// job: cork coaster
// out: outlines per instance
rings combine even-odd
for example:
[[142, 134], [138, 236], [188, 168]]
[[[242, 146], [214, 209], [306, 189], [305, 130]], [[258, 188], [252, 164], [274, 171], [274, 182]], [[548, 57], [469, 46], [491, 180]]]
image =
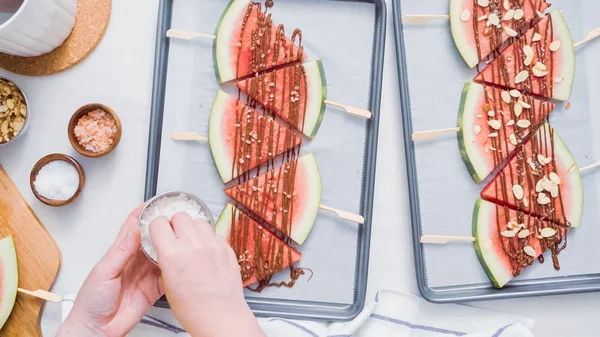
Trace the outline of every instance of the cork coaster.
[[51, 52], [37, 57], [21, 57], [0, 53], [0, 67], [17, 74], [32, 76], [42, 76], [55, 74], [71, 68], [75, 66], [85, 59], [98, 45], [102, 39], [110, 21], [112, 6], [112, 0], [78, 0], [78, 12], [75, 25], [71, 34], [62, 45]]

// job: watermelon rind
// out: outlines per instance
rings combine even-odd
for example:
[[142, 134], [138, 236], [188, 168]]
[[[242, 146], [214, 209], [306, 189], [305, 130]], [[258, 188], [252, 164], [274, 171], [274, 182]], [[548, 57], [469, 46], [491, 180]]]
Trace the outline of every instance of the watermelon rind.
[[237, 44], [238, 41], [231, 41], [231, 38], [235, 35], [231, 33], [236, 30], [239, 23], [239, 19], [247, 9], [249, 2], [246, 0], [231, 0], [223, 12], [217, 24], [215, 32], [215, 38], [213, 48], [213, 58], [216, 76], [219, 83], [223, 83], [232, 80], [236, 78], [236, 69], [231, 65], [237, 64], [236, 60], [232, 60], [231, 47]]
[[222, 238], [227, 239], [231, 230], [232, 220], [232, 214], [233, 214], [232, 210], [234, 206], [229, 203], [227, 204], [216, 223], [215, 230], [216, 234]]
[[321, 180], [320, 171], [314, 154], [310, 153], [302, 156], [298, 160], [298, 168], [303, 168], [297, 170], [297, 174], [303, 172], [306, 176], [306, 185], [304, 186], [307, 190], [307, 192], [303, 194], [305, 199], [300, 201], [304, 202], [302, 218], [296, 219], [292, 227], [290, 238], [300, 245], [302, 245], [311, 231], [317, 216], [321, 202], [322, 185]]
[[474, 206], [472, 226], [472, 234], [475, 239], [474, 244], [474, 248], [477, 256], [482, 266], [494, 287], [501, 288], [514, 278], [512, 271], [503, 266], [503, 261], [509, 258], [507, 255], [499, 256], [493, 246], [490, 236], [490, 226], [489, 221], [495, 217], [496, 205], [488, 202], [477, 199]]
[[[572, 154], [567, 146], [555, 130], [553, 134], [554, 136], [554, 155], [556, 158], [556, 162], [561, 164], [564, 168], [568, 169], [567, 177], [566, 178], [568, 182], [561, 182], [561, 186], [567, 186], [569, 191], [569, 199], [565, 205], [565, 214], [572, 228], [580, 228], [583, 212], [584, 195], [583, 186], [580, 172], [576, 162]], [[547, 122], [543, 127], [546, 133], [546, 143], [550, 141], [550, 126]]]
[[219, 90], [216, 95], [211, 110], [209, 120], [209, 143], [214, 161], [220, 176], [223, 182], [227, 182], [233, 179], [232, 171], [233, 165], [233, 158], [227, 154], [230, 154], [225, 143], [224, 144], [224, 139], [221, 122], [228, 106], [227, 106], [230, 96], [223, 91]]
[[0, 284], [1, 291], [0, 306], [0, 329], [3, 327], [11, 313], [16, 299], [18, 284], [18, 269], [16, 253], [14, 242], [12, 237], [10, 236], [0, 240], [0, 266], [2, 274]]
[[465, 22], [461, 21], [461, 14], [464, 9], [465, 0], [450, 0], [450, 10], [449, 14], [450, 18], [451, 33], [457, 49], [469, 67], [472, 68], [476, 66], [479, 62], [476, 46], [468, 42], [470, 39], [465, 31], [464, 26]]
[[465, 164], [470, 175], [476, 183], [480, 183], [490, 173], [484, 157], [479, 154], [476, 144], [476, 136], [473, 130], [475, 123], [476, 113], [472, 112], [480, 107], [477, 106], [479, 99], [483, 96], [484, 86], [469, 82], [465, 84], [463, 89], [459, 108], [457, 125], [460, 129], [457, 135], [459, 148], [462, 159]]
[[555, 52], [556, 56], [559, 57], [559, 63], [561, 67], [555, 70], [554, 76], [563, 78], [562, 82], [558, 83], [553, 83], [553, 98], [560, 101], [566, 101], [570, 99], [575, 76], [576, 65], [574, 45], [571, 33], [567, 24], [560, 10], [555, 10], [550, 13], [554, 35], [554, 40], [560, 40], [562, 44], [559, 50]]
[[307, 102], [303, 133], [312, 139], [315, 137], [322, 122], [325, 110], [325, 101], [327, 98], [327, 85], [324, 68], [321, 60], [314, 61], [305, 63], [304, 66], [307, 84], [307, 94], [308, 100]]

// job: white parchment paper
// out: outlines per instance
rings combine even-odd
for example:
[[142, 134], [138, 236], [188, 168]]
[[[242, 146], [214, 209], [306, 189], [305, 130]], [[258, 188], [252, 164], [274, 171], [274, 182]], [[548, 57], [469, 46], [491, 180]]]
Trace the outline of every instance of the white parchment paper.
[[[158, 187], [158, 192], [166, 190], [182, 190], [196, 194], [208, 204], [217, 219], [227, 200], [207, 143], [185, 143], [171, 141], [170, 134], [174, 131], [195, 131], [202, 135], [208, 135], [208, 118], [214, 96], [219, 88], [234, 94], [235, 89], [231, 87], [220, 87], [215, 79], [212, 56], [212, 40], [179, 41], [171, 39]], [[276, 0], [273, 10], [274, 21], [285, 25], [288, 35], [297, 27], [303, 30], [305, 48], [310, 60], [322, 59], [326, 73], [329, 99], [359, 107], [367, 107], [370, 89], [371, 57], [373, 46], [375, 8], [372, 4], [316, 0], [300, 0], [288, 1]], [[291, 289], [270, 288], [260, 294], [248, 293], [249, 297], [261, 297], [347, 304], [353, 303], [355, 264], [357, 253], [357, 225], [339, 219], [334, 215], [321, 211], [306, 243], [298, 248], [303, 255], [300, 265], [315, 272], [309, 283], [305, 276]], [[313, 152], [318, 160], [323, 184], [322, 204], [358, 213], [360, 204], [365, 144], [365, 121], [328, 107], [321, 127], [315, 139], [304, 143], [302, 153]], [[212, 34], [219, 18], [228, 1], [222, 0], [174, 0], [172, 28]]]
[[[412, 111], [413, 131], [423, 131], [456, 126], [458, 108], [464, 83], [471, 81], [477, 71], [468, 68], [454, 47], [448, 21], [441, 20], [425, 24], [404, 25]], [[455, 134], [432, 141], [415, 143], [423, 234], [471, 236], [472, 214], [474, 203], [485, 183], [478, 186], [471, 179], [461, 159]], [[588, 165], [600, 159], [600, 139], [597, 131], [600, 124], [600, 116], [597, 110], [592, 108], [600, 99], [594, 88], [600, 88], [600, 41], [596, 41], [576, 50], [577, 72], [569, 111], [564, 104], [558, 104], [550, 119], [551, 123], [569, 147], [580, 167]], [[526, 269], [519, 278], [521, 280], [600, 273], [600, 247], [596, 239], [600, 237], [598, 192], [600, 172], [596, 171], [583, 176], [585, 199], [583, 222], [580, 229], [573, 230], [569, 233], [568, 248], [560, 254], [561, 270], [556, 272], [550, 263], [538, 264]], [[423, 245], [429, 287], [477, 284], [489, 284], [489, 280], [481, 267], [471, 244], [452, 244], [448, 245]], [[552, 9], [562, 9], [575, 41], [580, 41], [592, 29], [600, 26], [597, 1], [552, 0]], [[403, 14], [448, 14], [448, 0], [402, 0]]]

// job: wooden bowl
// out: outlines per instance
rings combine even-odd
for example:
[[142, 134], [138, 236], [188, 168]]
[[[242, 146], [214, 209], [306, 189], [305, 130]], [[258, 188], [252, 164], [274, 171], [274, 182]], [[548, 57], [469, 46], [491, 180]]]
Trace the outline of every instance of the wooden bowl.
[[[80, 194], [85, 184], [85, 173], [82, 166], [73, 158], [67, 155], [61, 154], [50, 154], [40, 159], [34, 166], [30, 175], [30, 186], [33, 193], [37, 199], [48, 206], [57, 207], [68, 205], [76, 199]], [[73, 196], [69, 199], [64, 201], [48, 199], [39, 194], [36, 190], [34, 183], [41, 168], [47, 164], [57, 160], [61, 160], [70, 164], [76, 169], [79, 175], [79, 185], [77, 190]]]
[[[119, 143], [122, 135], [122, 124], [117, 114], [110, 108], [102, 104], [93, 103], [85, 105], [78, 109], [72, 116], [69, 122], [68, 129], [68, 134], [69, 140], [73, 148], [80, 154], [89, 158], [97, 158], [102, 157], [113, 151]], [[116, 126], [116, 136], [112, 145], [104, 152], [92, 152], [82, 147], [77, 140], [74, 129], [81, 117], [88, 113], [98, 109], [105, 111], [115, 120]]]

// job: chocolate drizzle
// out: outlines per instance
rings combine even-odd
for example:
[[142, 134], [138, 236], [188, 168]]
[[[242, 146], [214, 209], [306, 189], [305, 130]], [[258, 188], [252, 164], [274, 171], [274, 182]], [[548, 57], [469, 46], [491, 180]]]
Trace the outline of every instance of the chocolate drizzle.
[[[238, 186], [226, 191], [230, 196], [268, 224], [273, 225], [283, 241], [277, 239], [260, 226], [258, 230], [262, 235], [252, 235], [253, 227], [256, 223], [243, 213], [233, 208], [230, 242], [239, 260], [241, 274], [244, 282], [254, 277], [259, 284], [249, 290], [260, 292], [268, 286], [291, 287], [300, 276], [304, 274], [304, 270], [292, 266], [295, 250], [289, 246], [294, 217], [301, 215], [301, 210], [297, 210], [298, 197], [295, 188], [301, 137], [288, 127], [284, 129], [275, 119], [277, 114], [294, 128], [303, 131], [307, 95], [299, 95], [306, 90], [306, 80], [303, 65], [299, 62], [304, 58], [302, 44], [302, 32], [296, 28], [291, 39], [286, 39], [284, 25], [274, 26], [269, 10], [273, 5], [272, 1], [266, 0], [264, 11], [259, 3], [250, 3], [242, 21], [237, 60], [237, 78], [253, 75], [237, 83], [247, 94], [242, 98], [242, 90], [238, 91], [236, 110], [236, 129], [233, 141], [235, 145], [232, 173], [245, 172], [257, 162], [268, 162], [255, 173], [259, 176], [252, 177], [248, 172], [237, 178]], [[271, 283], [271, 276], [276, 272], [284, 269], [289, 264], [290, 281]], [[284, 164], [276, 168], [274, 157], [283, 152]], [[244, 256], [249, 251], [256, 251], [253, 257]], [[248, 104], [242, 103], [243, 98]]]

